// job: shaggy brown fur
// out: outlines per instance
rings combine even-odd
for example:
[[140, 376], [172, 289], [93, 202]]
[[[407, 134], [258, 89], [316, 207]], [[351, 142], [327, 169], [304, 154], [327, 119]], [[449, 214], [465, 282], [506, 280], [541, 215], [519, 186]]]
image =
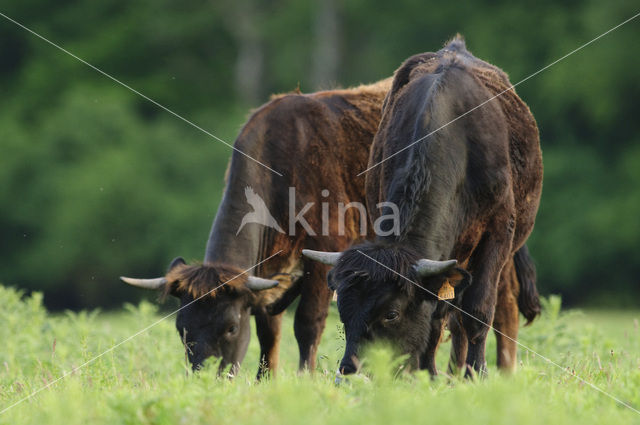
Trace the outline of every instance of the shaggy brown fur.
[[[272, 100], [254, 112], [242, 129], [235, 143], [236, 148], [284, 175], [279, 177], [238, 152], [234, 152], [227, 171], [225, 194], [216, 216], [202, 265], [177, 265], [166, 276], [170, 283], [164, 292], [179, 296], [183, 305], [215, 288], [207, 299], [214, 303], [208, 308], [223, 320], [226, 306], [242, 315], [249, 310], [255, 317], [261, 348], [260, 375], [277, 367], [281, 313], [296, 297], [300, 297], [294, 327], [300, 350], [300, 368], [315, 368], [316, 352], [327, 315], [331, 294], [325, 283], [326, 266], [301, 259], [301, 248], [342, 250], [355, 240], [362, 238], [359, 232], [361, 217], [355, 209], [347, 210], [344, 234], [340, 234], [338, 226], [338, 204], [364, 199], [364, 178], [354, 178], [353, 172], [367, 164], [369, 148], [380, 119], [382, 101], [390, 86], [391, 78], [374, 84], [348, 89], [305, 94], [298, 93], [273, 96]], [[217, 351], [206, 347], [222, 346], [223, 361], [237, 363], [247, 338], [223, 341], [211, 333], [200, 337], [197, 330], [210, 318], [204, 310], [195, 310], [189, 307], [177, 317], [178, 331], [194, 339], [192, 347], [194, 361], [200, 362]], [[236, 235], [244, 215], [252, 210], [245, 199], [245, 190], [248, 186], [260, 197], [285, 234], [257, 224], [248, 224]], [[222, 283], [280, 251], [282, 252], [251, 271], [254, 275], [268, 278], [273, 276], [281, 283], [275, 288], [259, 292], [247, 291], [245, 274], [217, 289]], [[295, 228], [293, 237], [289, 235], [289, 187], [296, 188], [295, 214], [308, 202], [315, 205], [303, 216], [316, 235], [307, 232], [299, 223]], [[322, 235], [322, 203], [329, 205], [328, 235]], [[322, 190], [328, 190], [329, 196], [322, 196]]]
[[[222, 293], [237, 292], [250, 293], [251, 291], [246, 288], [247, 276], [241, 269], [229, 265], [219, 264], [199, 264], [187, 265], [186, 264], [176, 266], [168, 272], [166, 276], [168, 283], [163, 289], [163, 297], [175, 293], [187, 293], [193, 298], [209, 297], [214, 298]], [[219, 287], [212, 287], [210, 282], [220, 282]]]

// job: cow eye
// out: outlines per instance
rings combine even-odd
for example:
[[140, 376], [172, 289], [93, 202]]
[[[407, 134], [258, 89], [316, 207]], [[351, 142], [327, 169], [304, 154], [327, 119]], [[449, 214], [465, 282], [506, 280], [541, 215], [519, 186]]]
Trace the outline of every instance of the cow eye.
[[234, 324], [234, 325], [229, 326], [228, 330], [227, 328], [227, 333], [230, 334], [235, 334], [237, 332], [238, 328], [238, 326]]
[[390, 322], [395, 320], [398, 319], [399, 315], [398, 311], [392, 310], [388, 312], [387, 313], [385, 317], [385, 321]]

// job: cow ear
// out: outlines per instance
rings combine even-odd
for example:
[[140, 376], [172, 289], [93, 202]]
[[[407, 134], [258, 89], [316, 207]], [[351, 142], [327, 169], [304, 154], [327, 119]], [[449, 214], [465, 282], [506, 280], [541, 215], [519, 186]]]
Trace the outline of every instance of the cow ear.
[[462, 294], [465, 289], [471, 284], [472, 278], [471, 274], [462, 268], [456, 267], [448, 272], [447, 279], [450, 285], [454, 288], [455, 298], [458, 299]]
[[332, 269], [328, 272], [327, 277], [327, 282], [329, 289], [333, 291], [337, 291], [338, 284], [335, 279], [334, 274], [334, 270]]
[[168, 271], [169, 272], [179, 265], [186, 265], [186, 264], [185, 260], [181, 257], [177, 257], [173, 259], [169, 266]]
[[[165, 295], [171, 295], [177, 298], [181, 298], [183, 292], [179, 290], [179, 281], [170, 281], [166, 284]], [[173, 270], [177, 267], [187, 265], [186, 261], [181, 257], [175, 257], [171, 262], [168, 268], [167, 275]]]
[[442, 300], [459, 300], [465, 288], [467, 288], [471, 282], [471, 275], [464, 269], [457, 267], [453, 267], [448, 270], [435, 276], [431, 276], [421, 279], [422, 286], [426, 289], [428, 294], [427, 296], [431, 298], [436, 297]]

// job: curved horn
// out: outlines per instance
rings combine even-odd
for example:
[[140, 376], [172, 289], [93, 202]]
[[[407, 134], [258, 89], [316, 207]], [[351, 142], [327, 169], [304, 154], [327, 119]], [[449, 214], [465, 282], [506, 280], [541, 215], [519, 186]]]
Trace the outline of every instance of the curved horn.
[[457, 260], [453, 259], [444, 261], [438, 261], [426, 259], [419, 259], [414, 267], [419, 276], [424, 277], [432, 276], [446, 271], [453, 267], [457, 264]]
[[320, 262], [324, 264], [335, 266], [340, 258], [343, 252], [332, 252], [316, 251], [307, 249], [303, 249], [302, 254], [308, 258]]
[[151, 290], [159, 289], [167, 283], [167, 278], [163, 277], [151, 279], [144, 279], [132, 278], [121, 276], [120, 279], [124, 282], [130, 285], [146, 289], [153, 289]]
[[254, 291], [258, 291], [272, 288], [278, 285], [279, 281], [276, 280], [266, 279], [254, 276], [249, 276], [246, 283], [246, 287]]

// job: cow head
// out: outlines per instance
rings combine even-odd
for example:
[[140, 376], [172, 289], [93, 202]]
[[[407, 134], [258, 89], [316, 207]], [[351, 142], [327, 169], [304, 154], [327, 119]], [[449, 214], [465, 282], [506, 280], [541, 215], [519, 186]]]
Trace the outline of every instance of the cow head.
[[255, 298], [255, 292], [275, 287], [279, 281], [249, 276], [234, 267], [218, 264], [187, 265], [182, 258], [176, 258], [172, 262], [165, 277], [153, 279], [139, 279], [120, 277], [124, 282], [139, 287], [158, 290], [164, 295], [172, 295], [180, 300], [180, 307], [176, 319], [176, 326], [190, 362], [194, 371], [200, 368], [204, 360], [212, 356], [221, 358], [219, 373], [231, 364], [231, 375], [235, 374], [246, 353], [251, 333], [250, 322], [251, 308]]
[[470, 275], [463, 269], [456, 267], [456, 260], [434, 261], [421, 259], [417, 253], [398, 244], [374, 242], [355, 246], [342, 253], [330, 253], [304, 250], [303, 254], [308, 257], [335, 266], [328, 274], [328, 286], [337, 292], [340, 318], [344, 324], [346, 340], [345, 353], [338, 369], [339, 374], [351, 374], [358, 370], [358, 354], [365, 343], [378, 339], [385, 339], [414, 362], [413, 367], [426, 348], [435, 313], [444, 309], [436, 296], [446, 282], [454, 287], [455, 297], [459, 297], [463, 289], [470, 281]]

